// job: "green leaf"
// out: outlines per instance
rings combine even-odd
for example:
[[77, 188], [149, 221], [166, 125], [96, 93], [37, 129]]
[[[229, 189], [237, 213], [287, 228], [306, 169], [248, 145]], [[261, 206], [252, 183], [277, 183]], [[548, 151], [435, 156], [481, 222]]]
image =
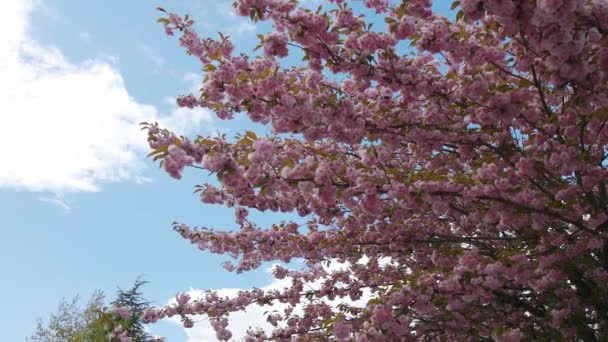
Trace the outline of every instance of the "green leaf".
[[146, 157], [149, 157], [159, 154], [166, 152], [160, 149], [156, 149], [158, 150], [155, 150], [149, 153]]
[[454, 1], [451, 6], [450, 9], [450, 10], [454, 10], [455, 9], [460, 5], [460, 1]]
[[404, 16], [406, 11], [405, 5], [406, 4], [402, 3], [397, 10], [397, 17], [400, 19]]
[[335, 316], [334, 318], [329, 318], [324, 320], [323, 322], [323, 326], [326, 327], [330, 327], [336, 320]]
[[251, 139], [253, 140], [257, 140], [258, 138], [256, 134], [254, 132], [250, 131], [245, 131], [245, 135]]
[[458, 11], [458, 12], [456, 16], [456, 21], [458, 21], [462, 19], [463, 17], [464, 19], [464, 14], [462, 10]]
[[215, 65], [211, 64], [206, 64], [203, 68], [204, 71], [208, 72], [215, 71], [217, 69]]
[[522, 79], [517, 82], [519, 88], [524, 88], [532, 86], [534, 86], [534, 83], [531, 81], [526, 79]]
[[337, 104], [338, 98], [336, 93], [334, 93], [329, 96], [329, 103], [333, 105]]
[[506, 92], [512, 89], [510, 85], [507, 83], [502, 83], [496, 87], [496, 90], [500, 92]]

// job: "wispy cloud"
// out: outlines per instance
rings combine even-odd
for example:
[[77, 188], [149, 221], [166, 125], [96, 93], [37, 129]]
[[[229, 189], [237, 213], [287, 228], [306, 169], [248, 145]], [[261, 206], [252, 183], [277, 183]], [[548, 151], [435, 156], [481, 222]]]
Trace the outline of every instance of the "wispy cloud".
[[190, 73], [185, 74], [182, 79], [186, 82], [189, 83], [189, 87], [188, 91], [193, 94], [196, 95], [200, 93], [200, 91], [202, 76], [198, 74], [190, 72]]
[[[189, 13], [196, 23], [196, 27], [203, 36], [214, 36], [217, 31], [233, 36], [233, 38], [248, 39], [248, 33], [262, 30], [265, 24], [269, 28], [269, 23], [254, 23], [248, 17], [238, 15], [234, 7], [235, 0], [216, 0], [212, 1], [201, 1], [192, 3]], [[324, 0], [303, 0], [306, 1], [315, 1], [319, 2]]]
[[257, 28], [255, 25], [250, 22], [246, 21], [240, 21], [237, 25], [231, 26], [226, 29], [226, 33], [230, 35], [234, 35], [238, 36], [251, 32], [255, 31]]
[[[59, 194], [78, 191], [97, 191], [104, 182], [131, 181], [140, 182], [145, 180], [145, 166], [143, 162], [146, 151], [145, 138], [138, 125], [141, 121], [159, 121], [185, 134], [204, 123], [208, 124], [212, 121], [210, 113], [202, 110], [188, 112], [184, 109], [173, 108], [167, 113], [161, 113], [156, 107], [138, 102], [128, 92], [123, 78], [115, 66], [114, 59], [95, 57], [77, 65], [68, 60], [59, 49], [42, 45], [29, 36], [30, 15], [38, 1], [21, 0], [3, 3], [4, 18], [0, 23], [4, 38], [0, 40], [0, 143], [3, 147], [2, 166], [0, 170], [0, 187]], [[46, 200], [61, 206], [58, 201]]]
[[65, 213], [70, 213], [72, 208], [71, 207], [64, 199], [63, 197], [59, 195], [55, 195], [54, 197], [40, 197], [39, 200], [45, 202], [46, 202], [59, 207], [64, 210]]
[[159, 72], [166, 62], [164, 58], [159, 54], [157, 50], [147, 45], [143, 44], [137, 44], [137, 48], [143, 55], [143, 56], [153, 64], [155, 72]]
[[90, 33], [86, 32], [80, 32], [78, 36], [81, 40], [87, 43], [91, 42], [92, 37], [91, 37]]

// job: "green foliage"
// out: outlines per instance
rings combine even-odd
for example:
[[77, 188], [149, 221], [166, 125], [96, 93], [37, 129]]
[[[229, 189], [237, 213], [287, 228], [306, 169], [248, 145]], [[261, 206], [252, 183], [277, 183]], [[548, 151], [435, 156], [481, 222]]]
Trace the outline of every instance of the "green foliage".
[[[45, 327], [42, 320], [38, 320], [34, 334], [27, 338], [27, 341], [36, 342], [64, 342], [68, 341], [72, 342], [87, 341], [84, 337], [88, 335], [98, 318], [100, 313], [103, 309], [103, 305], [105, 297], [104, 293], [100, 291], [94, 291], [85, 307], [81, 308], [79, 304], [79, 296], [76, 296], [70, 300], [62, 299], [59, 304], [56, 312], [51, 314], [48, 323]], [[88, 340], [91, 341], [103, 341], [101, 340]]]
[[124, 290], [118, 288], [116, 299], [111, 302], [112, 307], [127, 307], [131, 309], [132, 316], [126, 320], [104, 306], [105, 296], [102, 291], [95, 291], [84, 308], [79, 305], [79, 295], [70, 300], [62, 299], [59, 304], [56, 312], [52, 313], [46, 327], [42, 320], [38, 320], [36, 328], [33, 334], [27, 338], [27, 342], [114, 342], [107, 337], [114, 329], [120, 326], [123, 331], [127, 331], [133, 342], [158, 342], [163, 340], [153, 338], [150, 334], [146, 333], [139, 319], [144, 310], [151, 304], [144, 299], [141, 289], [147, 282], [138, 278], [130, 289]]

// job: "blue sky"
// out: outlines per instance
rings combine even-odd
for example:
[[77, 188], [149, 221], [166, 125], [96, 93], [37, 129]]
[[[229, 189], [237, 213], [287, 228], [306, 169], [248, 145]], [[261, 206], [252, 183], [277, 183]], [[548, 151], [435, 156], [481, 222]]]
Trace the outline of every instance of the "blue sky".
[[[200, 66], [179, 47], [175, 38], [166, 37], [156, 20], [159, 16], [156, 5], [181, 13], [189, 13], [196, 21], [203, 35], [214, 35], [218, 30], [231, 35], [239, 51], [250, 52], [258, 41], [255, 34], [268, 30], [267, 24], [255, 25], [230, 13], [233, 0], [170, 1], [166, 0], [94, 1], [58, 0], [3, 0], [2, 38], [0, 42], [0, 138], [4, 153], [0, 162], [0, 213], [2, 217], [0, 247], [0, 299], [6, 309], [0, 311], [0, 341], [22, 341], [33, 332], [37, 318], [47, 318], [62, 297], [70, 298], [79, 293], [85, 299], [96, 289], [103, 290], [111, 299], [117, 286], [128, 288], [140, 274], [150, 283], [144, 289], [146, 297], [160, 305], [165, 304], [177, 292], [192, 288], [203, 289], [266, 287], [272, 280], [266, 270], [237, 275], [225, 271], [219, 266], [224, 257], [200, 253], [171, 230], [171, 221], [177, 221], [225, 229], [235, 229], [232, 210], [203, 204], [192, 194], [193, 186], [208, 181], [207, 175], [189, 169], [181, 182], [171, 179], [146, 158], [145, 136], [136, 125], [143, 120], [158, 121], [184, 134], [224, 132], [232, 134], [246, 129], [264, 131], [241, 118], [230, 122], [219, 121], [206, 111], [176, 109], [172, 97], [197, 88]], [[187, 341], [187, 335], [176, 324], [165, 322], [150, 327], [152, 331], [167, 337], [169, 341]], [[262, 225], [280, 219], [280, 215], [254, 214], [253, 218]], [[207, 337], [203, 332], [189, 339]]]

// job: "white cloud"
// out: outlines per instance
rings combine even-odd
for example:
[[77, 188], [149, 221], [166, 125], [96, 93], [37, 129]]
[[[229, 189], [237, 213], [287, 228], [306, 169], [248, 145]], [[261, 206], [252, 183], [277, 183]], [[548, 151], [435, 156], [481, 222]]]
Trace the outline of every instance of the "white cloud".
[[3, 2], [3, 19], [0, 23], [0, 27], [3, 37], [0, 41], [0, 137], [0, 144], [3, 148], [0, 171], [0, 186], [31, 191], [48, 191], [58, 194], [77, 191], [97, 191], [103, 182], [130, 181], [140, 182], [145, 180], [143, 159], [147, 151], [145, 136], [140, 130], [138, 124], [143, 121], [158, 121], [175, 129], [180, 133], [188, 133], [205, 123], [210, 124], [212, 120], [210, 113], [200, 110], [175, 109], [164, 115], [153, 106], [139, 103], [127, 91], [122, 76], [116, 69], [112, 59], [99, 57], [77, 64], [70, 62], [59, 49], [41, 45], [30, 37], [28, 33], [30, 14], [40, 2], [31, 0], [10, 0]]

